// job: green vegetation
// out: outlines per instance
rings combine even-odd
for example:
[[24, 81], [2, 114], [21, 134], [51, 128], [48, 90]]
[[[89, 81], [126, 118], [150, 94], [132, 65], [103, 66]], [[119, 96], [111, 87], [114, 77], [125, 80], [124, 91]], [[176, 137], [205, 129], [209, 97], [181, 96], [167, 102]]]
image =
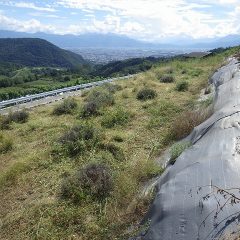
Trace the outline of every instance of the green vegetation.
[[3, 118], [1, 122], [1, 127], [2, 129], [6, 129], [9, 128], [10, 124], [14, 122], [17, 123], [23, 123], [27, 122], [29, 117], [29, 113], [27, 111], [23, 110], [20, 111], [12, 112], [11, 111], [8, 115], [4, 117]]
[[187, 142], [179, 142], [181, 143], [177, 143], [172, 146], [170, 150], [170, 164], [174, 164], [176, 160], [187, 148], [191, 146], [191, 143]]
[[12, 150], [13, 146], [13, 140], [9, 137], [5, 136], [2, 134], [0, 134], [0, 154], [2, 153], [6, 153], [11, 150]]
[[9, 62], [25, 66], [33, 66], [62, 67], [71, 68], [76, 67], [80, 65], [86, 64], [83, 58], [79, 55], [69, 51], [61, 49], [58, 47], [45, 40], [41, 39], [27, 38], [5, 39], [1, 38], [0, 41], [0, 58], [2, 62]]
[[114, 98], [113, 94], [106, 89], [104, 88], [98, 87], [100, 88], [95, 88], [90, 91], [91, 92], [87, 95], [86, 102], [88, 102], [95, 103], [98, 109], [99, 108], [110, 106], [114, 104]]
[[152, 89], [148, 88], [144, 88], [140, 90], [137, 94], [137, 99], [143, 101], [154, 99], [157, 95], [156, 91]]
[[60, 141], [62, 144], [64, 149], [69, 156], [74, 156], [79, 154], [83, 154], [86, 151], [94, 150], [100, 142], [102, 138], [98, 129], [95, 128], [89, 124], [84, 124], [76, 126], [75, 126], [64, 134], [60, 139]]
[[177, 82], [176, 86], [176, 90], [179, 91], [187, 91], [189, 87], [189, 83], [187, 81], [183, 80], [178, 82]]
[[101, 66], [91, 73], [95, 76], [100, 76], [104, 77], [113, 76], [119, 76], [123, 75], [132, 74], [149, 70], [154, 64], [159, 62], [160, 61], [164, 61], [164, 59], [160, 59], [152, 57], [147, 57], [149, 58], [139, 58], [129, 59], [122, 61], [118, 61], [112, 62], [103, 66]]
[[60, 104], [55, 107], [53, 111], [53, 114], [58, 115], [66, 114], [70, 114], [74, 112], [73, 111], [77, 109], [78, 104], [77, 104], [76, 100], [72, 99], [74, 98], [69, 98], [67, 99], [66, 99]]
[[[2, 130], [1, 134], [13, 140], [13, 148], [0, 155], [0, 167], [1, 171], [0, 180], [0, 214], [3, 225], [0, 232], [0, 239], [24, 240], [29, 239], [80, 239], [84, 240], [93, 239], [103, 240], [108, 239], [127, 239], [133, 236], [138, 229], [138, 224], [146, 213], [154, 195], [150, 193], [145, 196], [142, 192], [144, 187], [152, 178], [161, 174], [163, 170], [156, 160], [163, 151], [177, 140], [185, 137], [197, 125], [206, 119], [211, 113], [203, 105], [201, 110], [195, 110], [200, 105], [198, 101], [200, 90], [206, 88], [209, 76], [223, 64], [225, 58], [237, 52], [240, 48], [236, 48], [201, 59], [174, 59], [170, 62], [157, 63], [148, 71], [137, 75], [127, 80], [116, 82], [122, 88], [113, 93], [105, 87], [92, 89], [81, 96], [76, 97], [77, 104], [82, 107], [88, 103], [94, 103], [97, 108], [98, 114], [92, 114], [87, 118], [79, 117], [78, 108], [70, 114], [65, 114], [57, 116], [52, 113], [55, 106], [41, 106], [31, 111], [28, 121], [23, 124], [11, 122], [11, 128]], [[177, 82], [184, 80], [189, 83], [188, 91], [175, 91], [176, 83], [163, 83], [159, 81], [158, 75], [172, 74]], [[140, 89], [154, 89], [156, 97], [147, 101], [139, 101], [136, 97]], [[116, 114], [118, 121], [115, 120], [115, 114], [120, 109], [130, 113], [131, 117], [122, 125], [118, 123], [120, 116]], [[114, 124], [110, 129], [102, 125], [108, 114], [111, 113]], [[197, 69], [202, 69], [196, 74], [191, 74]], [[168, 68], [174, 71], [166, 74]], [[176, 156], [182, 151], [178, 150]]]
[[118, 125], [120, 125], [122, 126], [128, 123], [130, 119], [131, 115], [130, 113], [126, 111], [121, 108], [116, 108], [118, 109], [113, 109], [115, 110], [105, 112], [104, 116], [103, 116], [101, 124], [105, 127], [108, 128], [112, 128]]

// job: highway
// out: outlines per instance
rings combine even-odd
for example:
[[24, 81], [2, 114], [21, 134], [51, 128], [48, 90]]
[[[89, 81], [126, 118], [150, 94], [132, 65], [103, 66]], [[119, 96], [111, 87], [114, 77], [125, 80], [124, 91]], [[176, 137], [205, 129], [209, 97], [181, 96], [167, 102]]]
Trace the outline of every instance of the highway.
[[130, 79], [129, 78], [135, 76], [133, 75], [129, 75], [124, 77], [112, 78], [103, 80], [89, 83], [77, 85], [71, 87], [67, 87], [60, 89], [55, 90], [41, 93], [32, 95], [29, 95], [22, 97], [14, 99], [12, 99], [0, 102], [0, 110], [8, 107], [31, 102], [45, 98], [52, 96], [62, 95], [62, 94], [76, 91], [102, 85], [106, 83], [109, 83], [118, 80]]

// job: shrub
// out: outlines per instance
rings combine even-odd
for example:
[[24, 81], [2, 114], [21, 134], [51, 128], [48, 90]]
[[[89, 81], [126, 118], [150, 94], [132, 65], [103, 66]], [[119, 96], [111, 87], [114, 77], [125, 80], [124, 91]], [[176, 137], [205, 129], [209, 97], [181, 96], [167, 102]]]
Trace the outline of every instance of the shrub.
[[4, 135], [0, 134], [0, 153], [5, 153], [11, 150], [13, 146], [13, 142], [11, 138], [3, 136]]
[[129, 112], [126, 111], [121, 108], [114, 109], [116, 110], [106, 112], [102, 120], [101, 125], [107, 128], [111, 128], [116, 126], [119, 125], [124, 125], [129, 121], [130, 117], [131, 117]]
[[90, 150], [96, 147], [101, 140], [101, 135], [99, 130], [88, 124], [84, 124], [86, 125], [79, 125], [74, 127], [65, 133], [60, 139], [60, 141], [65, 149], [68, 155], [73, 156], [84, 153], [86, 150]]
[[108, 90], [101, 88], [95, 88], [89, 93], [86, 99], [87, 102], [90, 102], [95, 103], [98, 108], [109, 106], [110, 106], [114, 104], [114, 98], [113, 94], [108, 91]]
[[172, 164], [174, 164], [177, 158], [181, 155], [184, 150], [191, 146], [191, 143], [189, 142], [179, 142], [181, 143], [177, 143], [172, 146], [170, 150], [170, 159], [169, 163]]
[[19, 123], [23, 123], [27, 122], [29, 117], [29, 113], [24, 110], [20, 110], [22, 111], [18, 111], [10, 113], [7, 116], [3, 117], [3, 118], [1, 122], [1, 128], [6, 129], [7, 129], [12, 122]]
[[184, 92], [182, 91], [187, 91], [189, 87], [189, 83], [188, 82], [183, 80], [184, 81], [181, 81], [177, 82], [176, 86], [176, 90], [179, 91]]
[[13, 113], [12, 113], [8, 116], [11, 121], [17, 123], [23, 123], [27, 122], [29, 117], [29, 113], [24, 110], [20, 111], [17, 111]]
[[171, 133], [172, 139], [178, 140], [182, 139], [190, 134], [194, 128], [195, 127], [199, 125], [211, 116], [212, 112], [212, 109], [201, 110], [201, 109], [197, 111], [188, 111], [184, 112], [181, 114], [179, 116], [173, 123], [171, 129]]
[[164, 83], [171, 83], [175, 81], [175, 80], [174, 76], [170, 75], [163, 75], [162, 77], [161, 75], [160, 81]]
[[122, 161], [126, 159], [125, 158], [123, 150], [119, 147], [114, 144], [110, 143], [106, 144], [102, 144], [101, 147], [102, 149], [110, 152], [116, 160]]
[[119, 84], [106, 83], [103, 85], [103, 89], [104, 88], [109, 91], [109, 92], [114, 93], [118, 91], [121, 91], [123, 89], [122, 86], [118, 85]]
[[84, 168], [79, 170], [75, 175], [67, 178], [63, 181], [61, 189], [61, 195], [63, 198], [72, 200], [77, 203], [88, 200], [101, 201], [105, 199], [105, 198], [109, 196], [113, 188], [113, 182], [109, 167], [102, 164], [90, 164]]
[[115, 137], [114, 135], [112, 139], [117, 142], [122, 143], [120, 142], [124, 142], [124, 138], [119, 135], [115, 135]]
[[142, 101], [151, 100], [149, 99], [154, 99], [157, 95], [156, 91], [152, 89], [147, 88], [143, 88], [145, 89], [140, 90], [137, 95], [137, 99]]
[[63, 79], [64, 82], [70, 81], [71, 80], [69, 76], [65, 76]]
[[98, 115], [99, 113], [98, 105], [94, 102], [87, 102], [83, 107], [80, 114], [80, 117], [85, 118]]
[[73, 113], [73, 112], [77, 107], [78, 106], [76, 100], [72, 98], [67, 98], [69, 99], [66, 99], [60, 104], [56, 106], [55, 107], [53, 111], [53, 114], [56, 115], [70, 114]]

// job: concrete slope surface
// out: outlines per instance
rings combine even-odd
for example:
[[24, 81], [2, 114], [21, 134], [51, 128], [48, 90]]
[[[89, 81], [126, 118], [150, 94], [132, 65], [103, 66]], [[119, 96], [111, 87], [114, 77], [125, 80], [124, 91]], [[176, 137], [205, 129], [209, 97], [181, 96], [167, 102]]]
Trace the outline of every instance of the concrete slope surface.
[[214, 114], [209, 119], [199, 126], [195, 128], [188, 138], [192, 145], [190, 148], [183, 152], [174, 165], [166, 169], [157, 186], [157, 194], [150, 210], [146, 218], [146, 223], [148, 230], [139, 238], [146, 240], [196, 240], [225, 239], [224, 234], [233, 234], [237, 231], [240, 218], [240, 203], [233, 201], [231, 195], [224, 192], [218, 191], [218, 188], [225, 189], [239, 197], [240, 197], [239, 189], [233, 189], [240, 187], [240, 78], [239, 65], [236, 59], [229, 59], [229, 64], [221, 68], [214, 74], [211, 80], [215, 87], [216, 93], [214, 101]]

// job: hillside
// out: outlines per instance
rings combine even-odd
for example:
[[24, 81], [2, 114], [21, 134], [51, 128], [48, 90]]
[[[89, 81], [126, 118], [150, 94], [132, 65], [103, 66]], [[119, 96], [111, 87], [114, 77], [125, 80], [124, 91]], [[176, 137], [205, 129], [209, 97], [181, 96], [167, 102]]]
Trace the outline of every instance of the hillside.
[[121, 75], [134, 74], [136, 73], [145, 71], [150, 69], [155, 63], [166, 60], [167, 59], [161, 58], [147, 57], [149, 58], [137, 58], [129, 59], [121, 61], [116, 61], [97, 67], [96, 68], [91, 74], [95, 76], [101, 76], [105, 77]]
[[[225, 63], [226, 58], [240, 50], [239, 48], [234, 48], [212, 56], [200, 59], [174, 60], [167, 63], [159, 63], [147, 72], [139, 74], [131, 79], [83, 92], [82, 96], [52, 105], [39, 107], [28, 112], [20, 112], [1, 118], [0, 151], [0, 214], [1, 224], [0, 239], [8, 240], [43, 239], [77, 239], [86, 240], [93, 239], [100, 240], [113, 239], [117, 240], [128, 239], [144, 229], [138, 225], [147, 211], [154, 196], [154, 190], [142, 191], [146, 184], [164, 171], [160, 163], [159, 157], [165, 149], [190, 133], [194, 127], [206, 119], [211, 113], [209, 106], [212, 102], [211, 96], [207, 95], [212, 90], [208, 88], [208, 80], [215, 70]], [[175, 146], [171, 151], [172, 164], [183, 149]], [[200, 103], [198, 101], [201, 89], [205, 89], [205, 100]], [[174, 197], [172, 201], [179, 201]]]
[[81, 65], [86, 64], [83, 58], [79, 55], [69, 51], [61, 49], [53, 44], [41, 39], [27, 38], [11, 38], [7, 39], [0, 39], [0, 62], [5, 62], [17, 64], [25, 66], [32, 66], [61, 67], [72, 68]]

